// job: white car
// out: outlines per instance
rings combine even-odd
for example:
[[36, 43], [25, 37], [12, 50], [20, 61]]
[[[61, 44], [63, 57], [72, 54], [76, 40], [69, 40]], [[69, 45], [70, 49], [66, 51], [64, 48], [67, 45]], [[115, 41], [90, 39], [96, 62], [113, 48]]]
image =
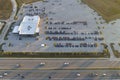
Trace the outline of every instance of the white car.
[[2, 75], [7, 76], [9, 74], [6, 72]]
[[40, 65], [45, 65], [45, 62], [41, 62]]
[[81, 74], [79, 73], [77, 75], [79, 78]]
[[69, 65], [71, 63], [67, 62], [64, 62], [64, 65]]
[[95, 75], [96, 76], [98, 76], [97, 72]]
[[42, 47], [45, 47], [47, 45], [45, 44], [41, 44]]
[[3, 75], [0, 75], [0, 78], [3, 78]]
[[16, 67], [20, 67], [21, 65], [20, 64], [16, 64]]
[[106, 76], [108, 74], [103, 73], [103, 76]]

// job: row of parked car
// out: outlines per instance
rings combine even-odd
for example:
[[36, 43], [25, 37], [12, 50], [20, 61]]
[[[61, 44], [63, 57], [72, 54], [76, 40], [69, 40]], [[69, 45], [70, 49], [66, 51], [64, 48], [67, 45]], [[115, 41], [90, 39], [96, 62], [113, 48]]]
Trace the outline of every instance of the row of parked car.
[[66, 43], [54, 43], [54, 47], [72, 47], [70, 48], [75, 47], [98, 47], [98, 44], [96, 43], [82, 43], [78, 44]]
[[54, 35], [59, 34], [70, 35], [77, 34], [73, 32], [60, 31], [45, 31], [45, 34], [56, 34]]
[[[85, 21], [75, 21], [71, 22], [59, 21], [55, 22], [49, 21], [48, 25], [49, 24], [53, 24], [58, 25], [62, 24], [63, 26], [63, 24], [72, 25], [79, 25], [80, 24], [87, 25], [87, 22]], [[49, 14], [51, 13], [53, 12], [49, 12]], [[50, 18], [50, 20], [51, 20], [51, 19]]]
[[[72, 31], [71, 33], [70, 31], [67, 32], [66, 30], [70, 30], [71, 28], [65, 28], [65, 27], [62, 27], [62, 28], [55, 28], [55, 27], [54, 28], [50, 27], [46, 29], [49, 29], [49, 31], [48, 30], [47, 31], [45, 31], [45, 34], [77, 34], [77, 35], [79, 34], [79, 35], [93, 35], [96, 36], [96, 35], [100, 35], [100, 32], [97, 31], [94, 31], [94, 32], [78, 32], [78, 31]], [[54, 31], [52, 31], [53, 29]], [[58, 29], [58, 30], [57, 29]], [[65, 31], [64, 31], [65, 30]]]
[[70, 30], [72, 28], [70, 27], [59, 27], [59, 29], [56, 25], [56, 27], [49, 27], [46, 29], [53, 30], [58, 30], [56, 29], [61, 30]]
[[88, 39], [91, 40], [89, 39], [93, 40], [92, 39], [96, 41], [100, 40], [98, 41], [101, 41], [105, 39], [102, 37], [62, 37], [56, 36], [58, 37], [46, 37], [46, 40], [53, 41], [84, 41]]

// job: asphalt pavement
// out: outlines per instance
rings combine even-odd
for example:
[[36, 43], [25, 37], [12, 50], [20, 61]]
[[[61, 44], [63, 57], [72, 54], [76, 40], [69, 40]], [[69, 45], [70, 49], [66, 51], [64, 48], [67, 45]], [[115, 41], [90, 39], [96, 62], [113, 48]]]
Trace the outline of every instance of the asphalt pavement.
[[[33, 59], [27, 58], [29, 59], [22, 59], [24, 58], [20, 59], [13, 59], [7, 58], [9, 59], [4, 58], [6, 59], [2, 58], [4, 59], [0, 59], [0, 69], [10, 69], [17, 64], [19, 64], [22, 66], [18, 69], [36, 69], [35, 66], [37, 66], [37, 69], [47, 70], [51, 69], [49, 70], [54, 69], [73, 69], [71, 70], [76, 69], [89, 69], [93, 68], [91, 69], [96, 68], [94, 69], [98, 68], [96, 69], [103, 68], [119, 68], [120, 64], [120, 61], [111, 61], [108, 59], [64, 59], [66, 58], [60, 59], [56, 59], [58, 58], [52, 59]], [[44, 63], [44, 66], [41, 66], [41, 63]], [[69, 64], [64, 64], [67, 63]]]
[[[3, 77], [2, 79], [15, 80], [117, 80], [117, 79], [119, 80], [120, 76], [120, 71], [116, 70], [9, 70], [9, 71], [8, 75]], [[0, 72], [6, 72], [1, 70], [0, 70]]]

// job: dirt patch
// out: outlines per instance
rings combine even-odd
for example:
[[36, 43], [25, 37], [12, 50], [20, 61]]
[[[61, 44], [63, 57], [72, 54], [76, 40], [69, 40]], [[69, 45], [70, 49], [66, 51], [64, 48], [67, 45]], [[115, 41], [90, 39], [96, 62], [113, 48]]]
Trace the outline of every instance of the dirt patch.
[[12, 4], [10, 0], [0, 0], [0, 19], [6, 20], [7, 19], [10, 17], [12, 10]]

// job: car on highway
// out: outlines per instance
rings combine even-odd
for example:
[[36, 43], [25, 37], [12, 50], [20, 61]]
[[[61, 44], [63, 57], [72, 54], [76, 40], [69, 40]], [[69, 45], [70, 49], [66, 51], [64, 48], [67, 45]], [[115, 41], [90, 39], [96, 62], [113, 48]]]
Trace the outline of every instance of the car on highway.
[[0, 78], [3, 78], [3, 75], [0, 75]]
[[21, 67], [21, 65], [20, 64], [16, 64], [16, 67]]
[[103, 72], [103, 76], [106, 76], [108, 74], [104, 73]]
[[40, 62], [40, 65], [45, 65], [47, 63], [43, 62]]
[[82, 75], [79, 73], [77, 73], [77, 76], [80, 77]]
[[64, 65], [69, 65], [71, 63], [67, 62], [64, 62]]
[[3, 75], [6, 76], [9, 74], [6, 72], [5, 71]]

